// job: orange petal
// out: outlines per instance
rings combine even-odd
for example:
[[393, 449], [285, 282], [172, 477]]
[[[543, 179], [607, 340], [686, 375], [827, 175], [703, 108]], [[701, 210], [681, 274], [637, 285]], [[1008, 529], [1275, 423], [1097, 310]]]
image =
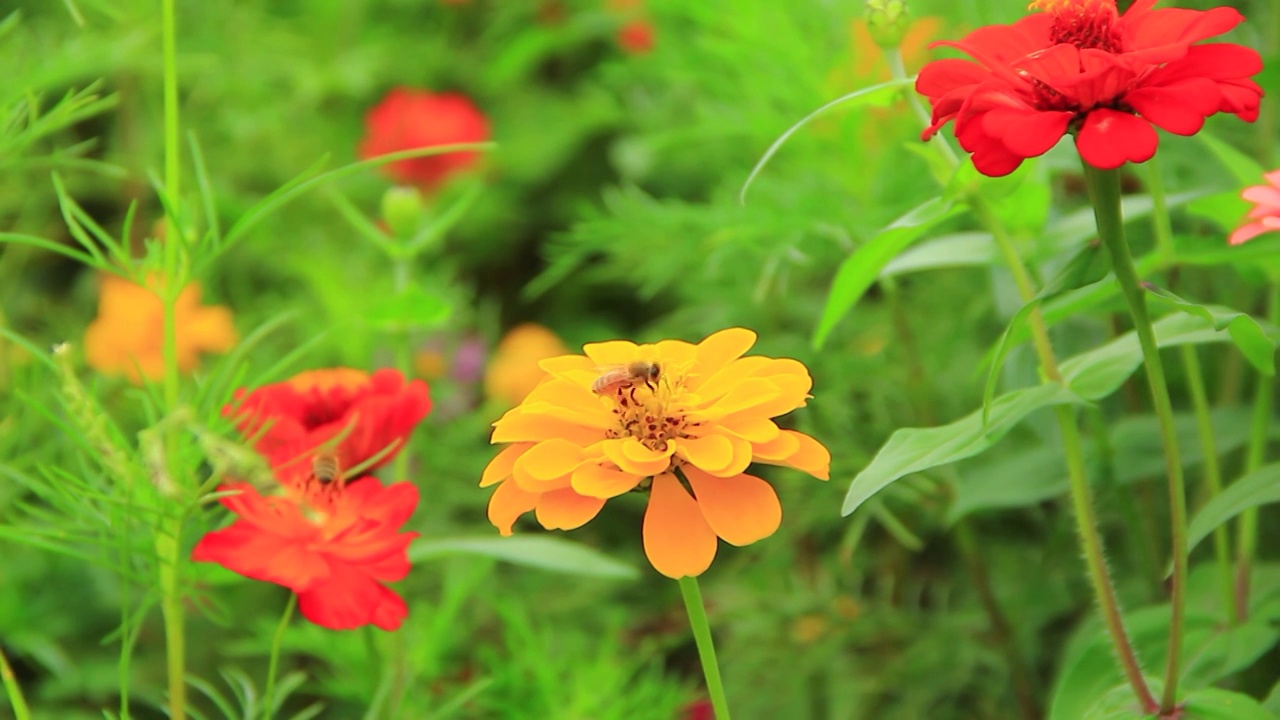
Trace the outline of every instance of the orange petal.
[[795, 431], [785, 430], [784, 434], [794, 437], [798, 442], [798, 449], [784, 459], [783, 464], [803, 471], [821, 480], [828, 480], [830, 476], [829, 471], [831, 456], [827, 448], [810, 436]]
[[781, 524], [782, 510], [776, 493], [769, 483], [757, 477], [747, 474], [724, 478], [712, 476], [696, 468], [685, 467], [685, 473], [696, 496], [696, 501], [709, 525], [719, 537], [736, 546], [743, 546], [772, 535]]
[[583, 450], [581, 446], [567, 440], [553, 438], [539, 442], [522, 455], [514, 464], [536, 480], [547, 481], [572, 473], [583, 460]]
[[664, 473], [654, 477], [649, 501], [643, 521], [643, 542], [646, 554], [654, 568], [663, 575], [673, 578], [699, 575], [709, 567], [716, 553], [717, 539], [697, 503], [672, 474]]
[[539, 523], [548, 530], [570, 530], [580, 527], [595, 517], [606, 502], [601, 498], [589, 497], [581, 495], [569, 488], [566, 488], [542, 494], [538, 499], [535, 511]]
[[762, 405], [779, 397], [779, 389], [775, 384], [764, 378], [749, 378], [735, 385], [709, 407], [697, 412], [689, 413], [699, 419], [715, 420], [729, 415], [750, 410], [757, 415], [766, 417], [770, 416], [755, 410]]
[[488, 517], [491, 523], [500, 530], [501, 535], [508, 536], [512, 534], [512, 526], [519, 516], [534, 509], [540, 496], [538, 493], [530, 493], [520, 489], [514, 482], [505, 482], [500, 484], [490, 498], [488, 506]]
[[585, 464], [575, 470], [571, 478], [571, 487], [580, 494], [596, 498], [611, 498], [630, 491], [638, 484], [642, 477], [598, 464]]
[[728, 437], [718, 434], [711, 434], [703, 437], [685, 438], [677, 440], [677, 453], [689, 462], [698, 467], [708, 471], [715, 471], [723, 469], [733, 462], [734, 448]]
[[514, 463], [524, 452], [533, 447], [533, 443], [516, 443], [505, 448], [487, 464], [483, 472], [479, 487], [488, 487], [511, 476]]
[[735, 359], [703, 381], [697, 388], [697, 394], [704, 398], [713, 399], [727, 393], [735, 386], [752, 375], [755, 371], [768, 365], [770, 358], [757, 356]]
[[796, 453], [799, 447], [799, 442], [796, 437], [797, 433], [782, 431], [773, 439], [764, 443], [753, 443], [753, 454], [756, 461], [778, 463]]
[[583, 348], [584, 352], [596, 367], [624, 364], [642, 359], [639, 355], [640, 348], [633, 342], [621, 340], [587, 344]]
[[610, 440], [600, 443], [600, 448], [608, 459], [624, 472], [641, 477], [647, 477], [667, 470], [670, 466], [670, 457], [674, 449], [673, 444], [669, 442], [665, 451], [657, 451], [651, 450], [632, 437]]

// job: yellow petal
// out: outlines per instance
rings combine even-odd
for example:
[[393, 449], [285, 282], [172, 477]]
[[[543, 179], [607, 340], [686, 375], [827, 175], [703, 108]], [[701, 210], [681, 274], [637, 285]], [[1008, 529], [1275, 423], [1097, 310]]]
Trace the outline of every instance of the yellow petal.
[[697, 358], [700, 372], [704, 374], [704, 381], [709, 379], [723, 368], [740, 357], [753, 346], [757, 339], [756, 333], [748, 329], [737, 327], [715, 332], [697, 344]]
[[667, 470], [670, 465], [670, 457], [674, 449], [670, 442], [664, 451], [654, 451], [641, 444], [637, 439], [629, 437], [601, 442], [601, 449], [606, 457], [624, 472], [641, 477], [647, 477]]
[[770, 358], [758, 356], [735, 359], [704, 379], [703, 383], [697, 387], [697, 394], [708, 399], [714, 399], [727, 393], [744, 380], [752, 376], [755, 371], [768, 365]]
[[796, 453], [799, 447], [799, 442], [796, 437], [797, 433], [782, 431], [774, 439], [764, 443], [753, 443], [753, 453], [755, 460], [762, 462], [768, 462], [776, 464]]
[[776, 492], [769, 483], [755, 476], [742, 474], [732, 477], [716, 477], [686, 466], [685, 473], [704, 517], [714, 532], [728, 543], [738, 546], [743, 546], [772, 535], [780, 526], [782, 511]]
[[715, 555], [717, 543], [716, 534], [708, 524], [696, 502], [673, 475], [664, 473], [654, 477], [649, 501], [643, 521], [643, 543], [646, 554], [654, 568], [663, 575], [673, 578], [699, 575], [709, 567]]
[[777, 425], [770, 419], [744, 413], [722, 420], [718, 425], [724, 431], [753, 443], [764, 443], [776, 438], [780, 431]]
[[628, 363], [645, 358], [639, 357], [640, 348], [630, 341], [616, 340], [603, 342], [587, 344], [583, 348], [585, 354], [595, 366], [599, 367], [616, 365]]
[[506, 479], [511, 476], [514, 463], [525, 451], [534, 446], [530, 443], [517, 443], [504, 448], [484, 469], [480, 483], [480, 487], [487, 487]]
[[571, 530], [581, 526], [595, 517], [604, 504], [604, 499], [584, 496], [574, 492], [570, 487], [542, 494], [538, 499], [535, 513], [540, 525], [549, 530]]
[[556, 438], [565, 439], [583, 446], [599, 441], [604, 436], [601, 429], [581, 425], [557, 418], [527, 414], [518, 407], [507, 413], [495, 423], [491, 439], [491, 443], [526, 442], [536, 442]]
[[490, 498], [488, 506], [488, 518], [493, 525], [498, 528], [502, 535], [507, 536], [512, 535], [512, 527], [517, 518], [528, 511], [533, 510], [539, 497], [538, 493], [529, 493], [522, 490], [512, 482], [505, 482], [500, 484]]
[[642, 477], [624, 472], [618, 469], [597, 464], [584, 464], [571, 475], [571, 486], [577, 492], [586, 496], [598, 498], [611, 498], [628, 492], [636, 487]]
[[676, 453], [692, 464], [707, 471], [716, 471], [724, 468], [731, 464], [733, 460], [734, 448], [728, 437], [718, 434], [711, 434], [703, 437], [682, 438], [676, 441]]
[[541, 360], [538, 364], [541, 369], [553, 375], [559, 375], [566, 372], [586, 370], [592, 370], [596, 366], [590, 359], [582, 355], [562, 355]]
[[714, 402], [711, 406], [692, 413], [699, 420], [714, 420], [736, 413], [754, 409], [778, 397], [779, 390], [771, 381], [761, 378], [749, 378], [737, 384]]

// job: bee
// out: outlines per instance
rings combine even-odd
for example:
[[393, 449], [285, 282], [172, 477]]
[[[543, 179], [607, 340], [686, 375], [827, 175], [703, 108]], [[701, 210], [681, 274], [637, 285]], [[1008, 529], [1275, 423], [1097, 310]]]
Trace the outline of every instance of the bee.
[[312, 481], [318, 482], [325, 489], [336, 482], [336, 487], [341, 487], [343, 480], [342, 472], [336, 451], [320, 450], [312, 457], [310, 477], [308, 479], [308, 484]]
[[591, 388], [594, 393], [602, 395], [609, 395], [617, 393], [624, 389], [630, 389], [633, 402], [635, 387], [640, 384], [645, 384], [652, 390], [656, 390], [655, 384], [661, 373], [661, 368], [657, 363], [646, 361], [637, 361], [627, 364], [606, 368], [603, 372], [593, 383]]

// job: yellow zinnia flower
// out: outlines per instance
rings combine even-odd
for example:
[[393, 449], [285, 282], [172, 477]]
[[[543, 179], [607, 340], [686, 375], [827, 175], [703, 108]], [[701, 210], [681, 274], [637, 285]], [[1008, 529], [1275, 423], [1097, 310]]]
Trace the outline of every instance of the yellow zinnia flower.
[[523, 323], [508, 331], [498, 345], [484, 375], [484, 386], [487, 397], [503, 402], [507, 407], [518, 405], [546, 376], [546, 372], [538, 366], [542, 360], [568, 353], [568, 349], [556, 334], [544, 326], [534, 323]]
[[607, 499], [638, 489], [650, 493], [642, 528], [645, 553], [657, 571], [672, 578], [699, 575], [709, 567], [717, 550], [717, 537], [741, 547], [773, 534], [781, 522], [781, 506], [771, 484], [745, 472], [752, 461], [797, 468], [823, 480], [829, 478], [829, 452], [810, 436], [779, 428], [772, 419], [806, 404], [812, 382], [806, 367], [797, 360], [741, 356], [755, 343], [755, 332], [735, 327], [711, 335], [698, 344], [668, 339], [651, 345], [614, 341], [584, 345], [584, 355], [559, 356], [540, 363], [549, 375], [523, 401], [494, 424], [492, 443], [510, 443], [485, 468], [480, 486], [498, 485], [488, 507], [489, 520], [506, 536], [518, 517], [531, 510], [546, 529], [575, 529], [595, 517]]
[[[137, 385], [144, 378], [157, 381], [164, 376], [164, 309], [160, 297], [151, 289], [114, 275], [103, 275], [97, 317], [87, 328], [85, 338], [86, 362], [101, 373], [122, 374]], [[180, 292], [175, 304], [175, 338], [177, 362], [181, 372], [190, 372], [197, 367], [201, 352], [225, 352], [234, 347], [237, 337], [230, 310], [223, 306], [204, 306], [200, 304], [200, 285], [193, 281]], [[161, 281], [157, 276], [147, 279], [153, 285]]]

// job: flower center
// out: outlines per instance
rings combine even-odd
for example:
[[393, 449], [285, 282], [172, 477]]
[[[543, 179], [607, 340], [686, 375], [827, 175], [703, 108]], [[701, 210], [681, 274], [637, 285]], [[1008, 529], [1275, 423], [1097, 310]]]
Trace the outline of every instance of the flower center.
[[617, 388], [612, 395], [607, 396], [614, 404], [613, 411], [618, 421], [618, 426], [607, 430], [606, 435], [611, 438], [634, 437], [651, 450], [659, 451], [664, 449], [668, 440], [687, 437], [685, 429], [690, 425], [675, 400], [678, 391], [683, 389], [684, 380], [683, 376], [667, 374], [653, 385], [642, 383]]
[[1039, 10], [1049, 13], [1054, 20], [1049, 34], [1053, 44], [1071, 44], [1083, 49], [1098, 49], [1108, 52], [1118, 52], [1122, 51], [1120, 35], [1115, 27], [1118, 16], [1115, 0], [1032, 0], [1028, 9]]

